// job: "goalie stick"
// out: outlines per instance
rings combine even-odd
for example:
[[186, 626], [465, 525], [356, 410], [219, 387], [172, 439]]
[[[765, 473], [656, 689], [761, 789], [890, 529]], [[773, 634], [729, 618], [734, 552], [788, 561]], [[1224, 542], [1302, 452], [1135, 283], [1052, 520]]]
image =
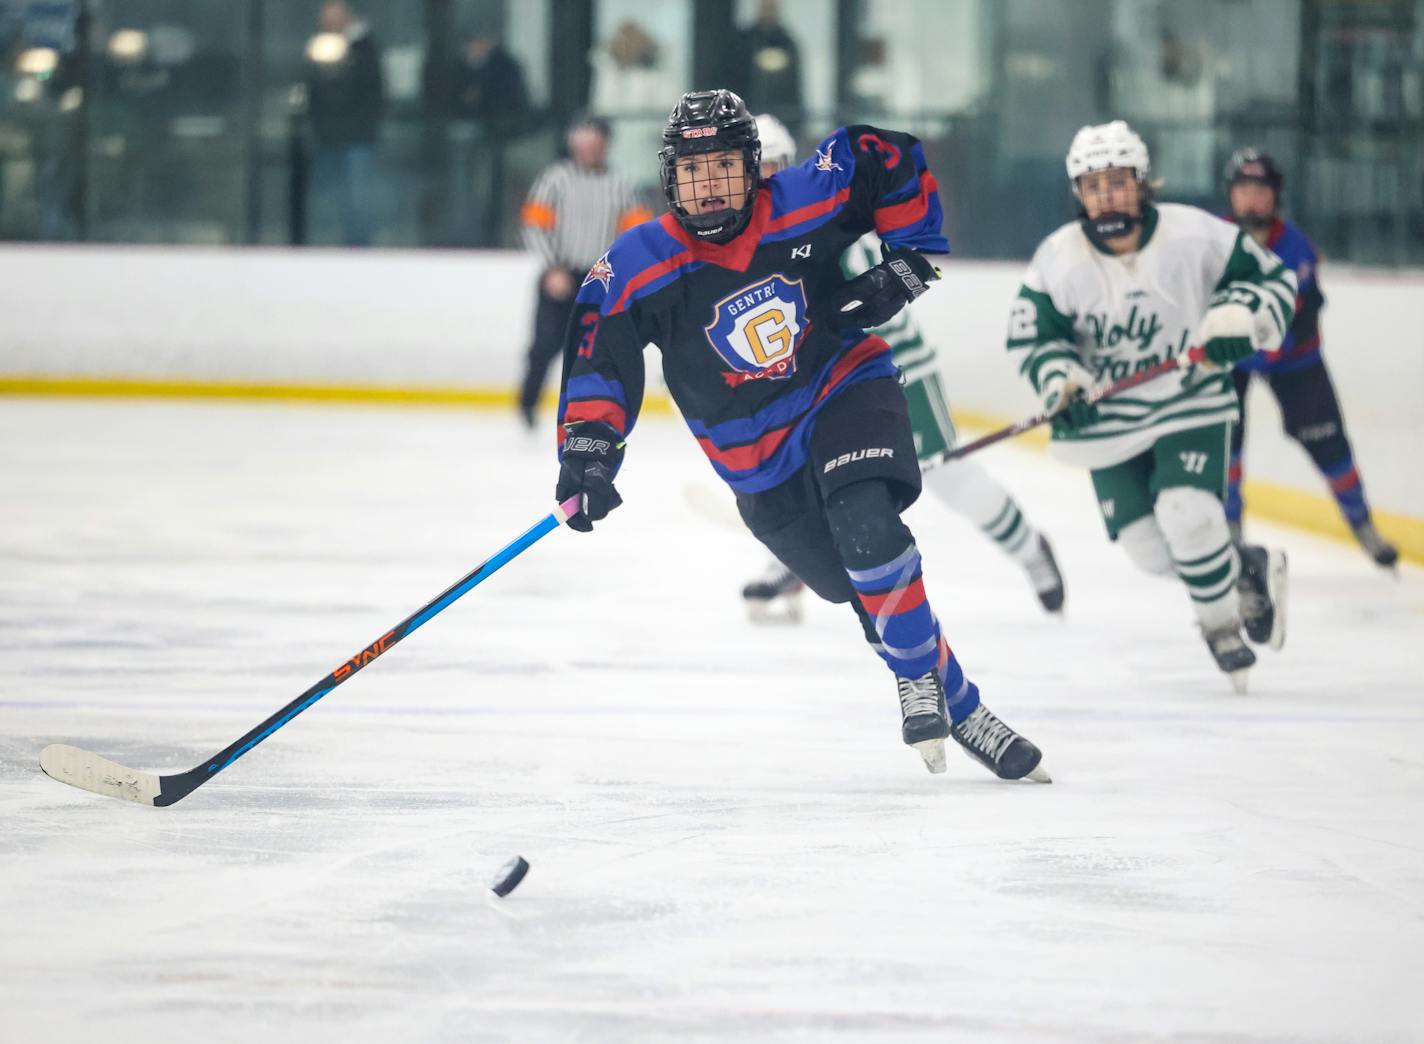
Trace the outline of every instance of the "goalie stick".
[[40, 756], [41, 769], [52, 778], [94, 793], [153, 806], [167, 806], [181, 800], [369, 664], [580, 510], [580, 498], [572, 497], [415, 613], [349, 659], [309, 689], [208, 760], [186, 772], [162, 776], [137, 771], [72, 745], [54, 744], [45, 747]]
[[[1051, 422], [1057, 411], [1045, 411], [960, 446], [951, 448], [920, 462], [920, 468], [923, 473], [1004, 440]], [[1093, 404], [1180, 368], [1183, 363], [1196, 364], [1205, 360], [1205, 350], [1201, 346], [1192, 348], [1188, 352], [1167, 359], [1084, 396], [1081, 401]]]

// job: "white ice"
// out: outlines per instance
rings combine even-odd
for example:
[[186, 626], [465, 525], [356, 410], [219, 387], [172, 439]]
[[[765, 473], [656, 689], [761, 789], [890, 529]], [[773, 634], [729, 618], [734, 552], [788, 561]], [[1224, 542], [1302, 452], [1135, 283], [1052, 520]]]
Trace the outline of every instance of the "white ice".
[[[1003, 784], [953, 750], [948, 774], [932, 778], [899, 739], [894, 685], [845, 608], [814, 604], [801, 628], [757, 629], [744, 620], [738, 589], [764, 562], [750, 538], [688, 509], [686, 486], [717, 482], [678, 423], [649, 419], [634, 433], [621, 486], [627, 503], [590, 536], [559, 530], [177, 806], [158, 810], [95, 797], [42, 776], [36, 758], [47, 742], [71, 742], [146, 771], [181, 772], [230, 743], [551, 509], [551, 436], [526, 440], [504, 416], [447, 411], [6, 399], [0, 416], [0, 1040], [227, 1041], [1017, 1041], [1410, 1042], [1424, 1040], [1424, 572], [1380, 573], [1355, 549], [1260, 525], [1254, 535], [1287, 547], [1293, 567], [1290, 637], [1282, 654], [1263, 653], [1247, 697], [1236, 697], [1208, 659], [1179, 586], [1138, 575], [1101, 533], [1086, 478], [1025, 447], [996, 447], [982, 457], [1053, 537], [1069, 584], [1066, 621], [1044, 618], [1014, 566], [937, 503], [912, 509], [934, 609], [990, 706], [1043, 747], [1054, 785]], [[485, 898], [488, 877], [516, 852], [533, 863], [524, 885], [503, 903]]]

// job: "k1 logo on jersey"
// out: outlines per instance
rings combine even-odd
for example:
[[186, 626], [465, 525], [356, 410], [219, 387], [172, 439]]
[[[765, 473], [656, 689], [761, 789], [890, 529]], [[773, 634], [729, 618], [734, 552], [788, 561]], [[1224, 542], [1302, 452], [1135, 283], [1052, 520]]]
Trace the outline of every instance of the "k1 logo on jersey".
[[714, 320], [705, 327], [709, 343], [733, 370], [722, 374], [732, 388], [757, 379], [785, 379], [795, 373], [795, 355], [807, 328], [807, 307], [802, 281], [776, 274], [735, 292], [714, 305]]

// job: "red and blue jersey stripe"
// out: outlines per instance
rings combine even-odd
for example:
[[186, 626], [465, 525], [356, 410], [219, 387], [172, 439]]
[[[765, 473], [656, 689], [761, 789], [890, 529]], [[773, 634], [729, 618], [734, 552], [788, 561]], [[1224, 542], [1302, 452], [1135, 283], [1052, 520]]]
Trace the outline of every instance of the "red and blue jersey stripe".
[[737, 492], [754, 493], [769, 489], [787, 480], [807, 462], [812, 424], [824, 404], [847, 388], [863, 380], [899, 377], [886, 341], [874, 335], [864, 337], [846, 353], [824, 364], [814, 380], [781, 396], [750, 416], [712, 424], [687, 416], [686, 423], [718, 475]]

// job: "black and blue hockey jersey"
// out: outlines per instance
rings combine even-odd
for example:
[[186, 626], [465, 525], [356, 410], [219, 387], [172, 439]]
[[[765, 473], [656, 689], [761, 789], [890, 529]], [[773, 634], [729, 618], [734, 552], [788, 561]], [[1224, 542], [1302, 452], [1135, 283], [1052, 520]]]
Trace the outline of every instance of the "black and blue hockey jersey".
[[805, 463], [813, 419], [826, 402], [860, 380], [898, 376], [886, 342], [861, 330], [834, 330], [817, 309], [844, 280], [839, 261], [847, 246], [874, 229], [888, 246], [948, 253], [936, 183], [914, 136], [855, 125], [830, 134], [806, 163], [777, 173], [761, 184], [746, 228], [722, 245], [695, 240], [670, 213], [627, 230], [590, 270], [580, 289], [566, 347], [559, 409], [561, 446], [567, 424], [601, 420], [626, 437], [633, 427], [644, 397], [644, 345], [658, 346], [668, 390], [714, 469], [736, 491], [750, 494], [781, 484]]
[[1309, 238], [1294, 224], [1277, 218], [1272, 224], [1267, 236], [1266, 244], [1296, 276], [1298, 286], [1295, 311], [1291, 327], [1284, 337], [1279, 349], [1257, 352], [1239, 365], [1244, 369], [1270, 373], [1287, 373], [1315, 364], [1320, 360], [1321, 342], [1319, 327], [1319, 313], [1325, 302], [1317, 278], [1318, 255]]

